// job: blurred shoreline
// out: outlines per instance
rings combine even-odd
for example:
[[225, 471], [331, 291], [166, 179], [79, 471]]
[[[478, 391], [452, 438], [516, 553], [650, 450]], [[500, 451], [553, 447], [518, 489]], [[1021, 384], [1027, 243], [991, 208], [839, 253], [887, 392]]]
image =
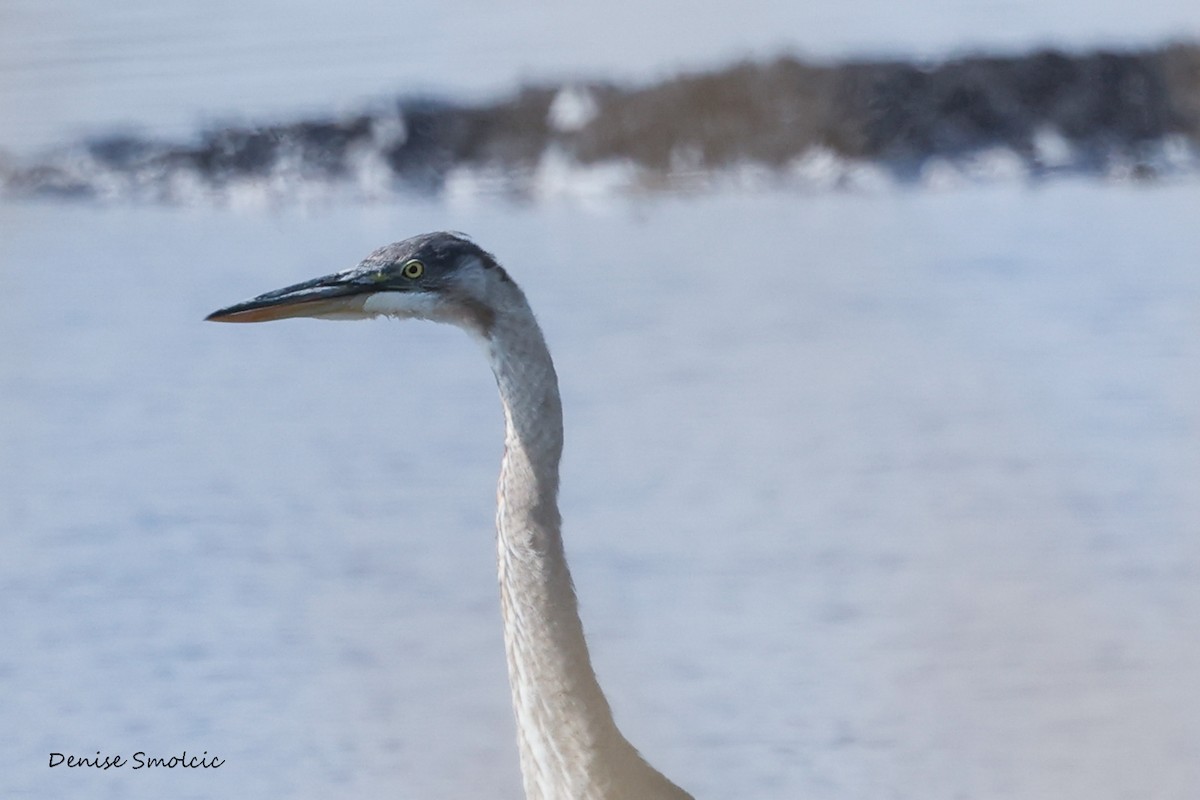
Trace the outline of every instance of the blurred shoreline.
[[247, 198], [276, 203], [330, 196], [369, 200], [405, 193], [546, 196], [740, 185], [782, 184], [815, 189], [854, 189], [896, 184], [938, 186], [990, 180], [1045, 180], [1061, 175], [1087, 175], [1148, 181], [1200, 174], [1200, 45], [1180, 42], [1143, 50], [1098, 50], [1076, 53], [1045, 49], [1018, 56], [974, 55], [933, 63], [865, 59], [825, 65], [787, 56], [680, 75], [641, 87], [593, 80], [529, 85], [492, 102], [471, 104], [440, 97], [405, 96], [348, 114], [208, 127], [186, 142], [106, 132], [27, 158], [0, 153], [0, 191], [11, 197], [52, 197], [179, 204], [232, 202]]

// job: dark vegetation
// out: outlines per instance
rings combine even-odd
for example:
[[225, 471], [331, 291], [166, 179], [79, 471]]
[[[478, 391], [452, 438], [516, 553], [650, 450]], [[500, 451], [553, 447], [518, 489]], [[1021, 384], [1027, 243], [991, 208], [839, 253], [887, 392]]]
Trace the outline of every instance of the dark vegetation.
[[[564, 86], [531, 86], [489, 104], [466, 105], [435, 99], [404, 97], [390, 104], [346, 117], [257, 126], [241, 125], [212, 128], [187, 144], [128, 136], [105, 136], [23, 163], [0, 165], [0, 180], [11, 193], [90, 195], [124, 185], [130, 194], [170, 200], [172, 182], [181, 175], [212, 188], [279, 175], [336, 183], [351, 176], [365, 155], [386, 166], [399, 188], [436, 191], [453, 168], [464, 167], [501, 172], [519, 183], [552, 149], [584, 166], [621, 160], [647, 176], [713, 171], [748, 163], [778, 169], [817, 147], [847, 159], [876, 162], [903, 180], [931, 158], [960, 159], [996, 146], [1010, 149], [1022, 159], [1032, 177], [1061, 170], [1102, 172], [1116, 162], [1131, 164], [1147, 178], [1167, 169], [1159, 156], [1166, 141], [1186, 144], [1194, 164], [1200, 152], [1200, 45], [1176, 44], [1152, 50], [1069, 54], [1051, 49], [1013, 57], [972, 56], [931, 64], [871, 60], [824, 66], [788, 57], [687, 74], [647, 86], [578, 82], [568, 88], [587, 103], [587, 113], [565, 125], [551, 111]], [[1043, 164], [1036, 141], [1048, 131], [1070, 147], [1067, 163]]]

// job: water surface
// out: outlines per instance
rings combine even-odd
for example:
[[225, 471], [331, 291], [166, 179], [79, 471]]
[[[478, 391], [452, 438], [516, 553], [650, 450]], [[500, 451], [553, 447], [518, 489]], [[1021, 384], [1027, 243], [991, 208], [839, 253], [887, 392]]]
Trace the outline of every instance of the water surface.
[[230, 2], [200, 5], [128, 0], [115, 5], [76, 0], [9, 0], [0, 11], [0, 148], [24, 152], [115, 126], [178, 136], [211, 119], [280, 117], [359, 106], [363, 100], [424, 91], [465, 98], [495, 95], [526, 80], [574, 77], [642, 82], [685, 68], [705, 68], [745, 57], [791, 52], [820, 59], [888, 55], [930, 59], [975, 50], [1014, 52], [1047, 45], [1076, 49], [1104, 46], [1137, 47], [1200, 37], [1200, 8], [1179, 0], [1150, 0], [1138, 4], [1019, 0], [968, 3], [928, 0], [902, 6], [873, 0], [829, 4], [782, 4], [765, 0], [743, 3], [734, 15], [722, 4], [656, 0], [625, 8], [594, 1], [553, 8], [537, 2], [345, 2], [333, 7], [325, 0]]
[[[750, 194], [647, 198], [592, 208], [399, 203], [270, 213], [24, 204], [0, 206], [0, 336], [0, 525], [6, 544], [0, 570], [1, 792], [5, 797], [520, 796], [494, 583], [492, 504], [502, 425], [491, 377], [467, 336], [428, 324], [291, 322], [253, 327], [202, 324], [207, 311], [267, 289], [352, 264], [375, 245], [429, 228], [467, 229], [506, 263], [540, 313], [563, 379], [568, 434], [563, 499], [567, 543], [599, 672], [624, 729], [653, 762], [698, 796], [1191, 798], [1198, 783], [1199, 545], [1200, 423], [1196, 186], [1140, 188], [1071, 180], [1032, 191], [1009, 185], [942, 193]], [[227, 765], [204, 773], [48, 770], [48, 752], [167, 753], [218, 752]]]

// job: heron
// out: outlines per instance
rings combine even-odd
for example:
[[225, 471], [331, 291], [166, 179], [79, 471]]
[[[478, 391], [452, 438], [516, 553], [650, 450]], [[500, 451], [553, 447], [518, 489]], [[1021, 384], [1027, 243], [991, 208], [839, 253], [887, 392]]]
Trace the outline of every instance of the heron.
[[482, 345], [498, 386], [505, 422], [505, 445], [498, 482], [496, 520], [500, 595], [507, 665], [525, 796], [530, 800], [679, 800], [692, 797], [649, 764], [619, 730], [592, 665], [563, 544], [557, 498], [563, 438], [562, 408], [556, 373], [543, 333], [523, 292], [496, 258], [462, 234], [434, 231], [377, 249], [353, 268], [292, 285], [213, 312], [206, 319], [224, 322], [261, 322], [297, 317], [326, 319], [411, 318], [449, 323], [465, 330]]

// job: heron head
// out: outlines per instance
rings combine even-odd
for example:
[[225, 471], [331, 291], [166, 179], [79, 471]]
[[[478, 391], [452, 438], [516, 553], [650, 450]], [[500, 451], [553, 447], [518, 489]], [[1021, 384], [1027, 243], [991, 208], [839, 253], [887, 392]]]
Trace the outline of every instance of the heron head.
[[491, 255], [462, 235], [444, 232], [420, 235], [380, 248], [351, 269], [292, 285], [213, 312], [206, 320], [226, 322], [259, 322], [295, 317], [334, 319], [361, 319], [384, 315], [400, 318], [419, 318], [455, 324], [486, 336], [495, 320], [500, 286], [512, 286], [512, 281]]

